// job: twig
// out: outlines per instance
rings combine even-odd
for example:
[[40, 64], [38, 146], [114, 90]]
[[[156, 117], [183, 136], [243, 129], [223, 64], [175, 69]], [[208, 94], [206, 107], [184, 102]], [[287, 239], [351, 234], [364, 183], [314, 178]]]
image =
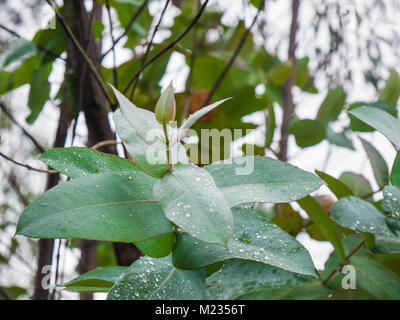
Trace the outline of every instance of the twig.
[[[113, 56], [113, 71], [114, 85], [117, 89], [118, 87], [118, 78], [116, 64], [116, 58], [115, 45], [112, 46]], [[112, 21], [111, 12], [109, 4], [109, 0], [106, 0], [106, 9], [108, 14], [108, 18], [110, 27], [110, 36], [113, 44], [115, 43], [114, 39], [113, 30], [113, 25]]]
[[[34, 42], [32, 42], [37, 48], [49, 55], [55, 58], [55, 59], [59, 59], [65, 62], [67, 60], [65, 59], [43, 46]], [[24, 38], [14, 31], [5, 26], [1, 24], [0, 23], [0, 28], [6, 31], [12, 35], [18, 38], [24, 39]]]
[[65, 19], [56, 8], [56, 5], [53, 0], [46, 0], [49, 5], [51, 6], [55, 13], [57, 18], [65, 30], [68, 36], [72, 41], [77, 49], [84, 59], [88, 65], [90, 70], [93, 74], [96, 80], [100, 86], [108, 102], [112, 105], [112, 100], [102, 79], [92, 60], [90, 58], [80, 44], [78, 40], [73, 33], [71, 29]]
[[17, 161], [6, 155], [1, 152], [0, 151], [0, 156], [8, 160], [13, 163], [22, 167], [24, 167], [29, 170], [45, 173], [54, 174], [58, 173], [58, 172], [54, 170], [50, 170], [35, 168], [27, 164], [24, 164]]
[[113, 145], [121, 143], [120, 142], [113, 140], [103, 140], [105, 141], [101, 141], [92, 146], [91, 149], [97, 150], [99, 148], [103, 146], [109, 145]]
[[[161, 15], [155, 28], [152, 34], [150, 41], [147, 46], [146, 51], [144, 55], [142, 60], [141, 67], [145, 64], [147, 59], [150, 52], [151, 47], [155, 36], [158, 31], [159, 27], [160, 26], [165, 13], [168, 6], [170, 2], [170, 0], [167, 0], [163, 9], [161, 13]], [[137, 86], [140, 75], [141, 74], [139, 74], [135, 81], [134, 85], [131, 91], [130, 98], [131, 101], [132, 99]], [[131, 85], [129, 84], [128, 84], [129, 86]]]
[[123, 33], [114, 41], [113, 42], [112, 47], [110, 48], [101, 56], [100, 61], [100, 62], [112, 51], [115, 46], [127, 33], [133, 24], [140, 15], [145, 8], [149, 0], [145, 0], [132, 17], [125, 28]]
[[237, 57], [241, 50], [247, 38], [256, 22], [260, 12], [261, 12], [264, 7], [265, 3], [265, 0], [263, 0], [260, 5], [259, 4], [258, 10], [250, 26], [244, 33], [236, 49], [225, 68], [221, 73], [217, 79], [213, 87], [209, 93], [202, 106], [204, 106], [208, 104], [219, 87], [224, 79], [226, 75], [232, 66]]
[[1, 109], [14, 124], [18, 126], [21, 130], [32, 142], [41, 153], [44, 153], [45, 151], [45, 150], [33, 136], [20, 124], [15, 119], [5, 105], [1, 102], [0, 103], [0, 107]]
[[[345, 262], [346, 261], [352, 257], [363, 245], [364, 245], [365, 241], [364, 239], [357, 244], [345, 258]], [[338, 267], [329, 274], [326, 279], [325, 278], [322, 282], [323, 285], [326, 285], [328, 281], [335, 277], [339, 272], [338, 269], [342, 264], [340, 263]]]
[[126, 93], [133, 81], [137, 79], [142, 72], [144, 70], [161, 56], [168, 51], [174, 47], [192, 28], [197, 22], [200, 18], [209, 1], [210, 0], [206, 0], [197, 14], [185, 31], [173, 41], [165, 48], [159, 52], [159, 53], [152, 57], [149, 61], [145, 63], [133, 77], [128, 84], [122, 93]]

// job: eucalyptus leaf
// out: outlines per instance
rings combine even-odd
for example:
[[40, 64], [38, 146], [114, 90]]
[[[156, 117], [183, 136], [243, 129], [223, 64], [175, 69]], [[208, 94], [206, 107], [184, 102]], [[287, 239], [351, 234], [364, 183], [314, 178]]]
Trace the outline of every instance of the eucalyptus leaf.
[[389, 213], [394, 217], [396, 218], [400, 218], [400, 190], [395, 187], [391, 186], [385, 186], [383, 190], [383, 194], [384, 198], [382, 202], [381, 203], [381, 209]]
[[283, 203], [294, 201], [300, 199], [319, 188], [324, 182], [316, 176], [286, 163], [266, 157], [252, 156], [235, 158], [213, 163], [204, 167], [211, 175], [227, 200], [231, 207], [244, 203], [259, 202]]
[[207, 289], [206, 293], [208, 299], [225, 300], [230, 300], [237, 299], [247, 294], [273, 289], [279, 288], [298, 287], [310, 282], [314, 279], [314, 277], [306, 276], [293, 273], [269, 266], [259, 262], [242, 260], [236, 259], [232, 259], [225, 263], [222, 268], [208, 278], [206, 282]]
[[108, 292], [109, 290], [114, 284], [121, 274], [127, 270], [127, 267], [119, 266], [114, 266], [110, 267], [105, 267], [96, 269], [83, 274], [72, 280], [68, 282], [63, 285], [67, 290], [77, 292]]
[[375, 234], [392, 235], [385, 221], [383, 214], [370, 203], [357, 197], [349, 196], [340, 199], [339, 201], [334, 204], [331, 210], [331, 217], [335, 222], [344, 227], [357, 231]]
[[161, 259], [155, 259], [147, 257], [143, 257], [136, 261], [123, 273], [110, 290], [107, 297], [108, 300], [197, 300], [204, 299], [205, 293], [205, 277], [204, 270], [181, 270], [174, 268], [170, 261], [170, 257], [166, 257]]
[[376, 108], [363, 106], [351, 110], [349, 113], [377, 130], [387, 137], [387, 138], [399, 148], [400, 148], [400, 121], [388, 113], [382, 110]]
[[109, 241], [126, 242], [132, 242], [148, 240], [158, 236], [167, 234], [172, 231], [172, 226], [165, 217], [163, 212], [156, 202], [153, 195], [152, 190], [155, 180], [141, 172], [133, 172], [129, 173], [118, 173], [94, 174], [72, 180], [54, 187], [36, 199], [25, 210], [18, 221], [17, 234], [35, 238], [78, 238]]
[[71, 147], [67, 148], [54, 148], [47, 151], [39, 158], [52, 168], [63, 174], [64, 174], [71, 178], [77, 178], [91, 174], [102, 173], [119, 172], [121, 173], [134, 172], [139, 170], [137, 166], [132, 162], [114, 155], [103, 153], [89, 148], [75, 147]]
[[236, 258], [260, 262], [292, 272], [307, 275], [314, 275], [314, 266], [308, 251], [298, 242], [292, 237], [274, 224], [259, 216], [254, 212], [248, 209], [240, 208], [233, 208], [235, 226], [232, 238], [229, 240], [227, 249], [219, 245], [205, 243], [193, 238], [187, 234], [179, 234], [172, 256], [173, 262], [176, 267], [183, 269], [194, 269], [204, 267], [220, 261]]
[[220, 191], [217, 187], [212, 177], [205, 169], [192, 165], [177, 165], [172, 172], [166, 174], [154, 187], [154, 194], [159, 204], [163, 209], [168, 219], [188, 233], [200, 240], [211, 243], [217, 243], [225, 246], [232, 233], [233, 223], [232, 214], [229, 205]]

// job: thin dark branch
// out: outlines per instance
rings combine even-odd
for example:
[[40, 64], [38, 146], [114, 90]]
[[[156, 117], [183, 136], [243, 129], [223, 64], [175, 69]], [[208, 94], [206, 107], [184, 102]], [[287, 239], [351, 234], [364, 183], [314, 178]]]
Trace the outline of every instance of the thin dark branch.
[[[113, 75], [114, 85], [117, 89], [118, 87], [118, 77], [116, 65], [116, 58], [115, 45], [112, 46], [113, 56]], [[109, 4], [109, 0], [106, 0], [106, 9], [108, 14], [108, 18], [110, 27], [110, 36], [113, 44], [115, 43], [114, 39], [113, 30], [113, 25], [112, 21], [111, 12]]]
[[217, 79], [213, 87], [209, 93], [203, 104], [203, 106], [207, 105], [211, 100], [213, 96], [223, 81], [228, 72], [229, 71], [240, 52], [247, 38], [256, 22], [260, 12], [261, 12], [264, 7], [265, 3], [265, 0], [263, 0], [258, 8], [258, 10], [250, 26], [244, 33], [236, 49], [233, 54], [224, 70], [221, 73]]
[[135, 74], [126, 87], [122, 93], [126, 93], [130, 86], [139, 76], [143, 71], [144, 70], [161, 56], [165, 53], [167, 52], [175, 46], [180, 40], [186, 36], [186, 35], [192, 28], [197, 22], [200, 18], [207, 5], [209, 1], [210, 0], [206, 0], [197, 14], [190, 24], [183, 33], [179, 36], [166, 47], [153, 57], [141, 67], [139, 71]]
[[[161, 15], [157, 24], [152, 34], [151, 39], [147, 46], [146, 51], [144, 55], [142, 60], [141, 67], [143, 67], [143, 66], [146, 62], [152, 46], [153, 42], [155, 36], [158, 31], [159, 27], [160, 26], [165, 13], [168, 6], [170, 2], [170, 0], [167, 0], [163, 9], [161, 13]], [[136, 79], [130, 95], [130, 100], [132, 100], [135, 91], [137, 86], [140, 75], [140, 73]]]
[[96, 80], [100, 86], [108, 102], [112, 105], [112, 100], [104, 83], [100, 75], [93, 62], [82, 47], [69, 26], [65, 19], [57, 9], [55, 4], [53, 0], [46, 0], [49, 5], [51, 6], [55, 13], [57, 18], [65, 30], [67, 34], [67, 36], [71, 39], [78, 51], [82, 56], [88, 65], [90, 70], [94, 76]]
[[123, 33], [114, 41], [113, 42], [112, 47], [110, 48], [101, 56], [100, 61], [101, 62], [113, 49], [116, 45], [127, 33], [132, 26], [134, 22], [135, 22], [142, 12], [146, 7], [149, 0], [145, 0], [132, 17], [125, 28]]
[[[65, 62], [66, 60], [45, 47], [42, 46], [42, 45], [32, 42], [38, 49], [55, 58], [55, 59], [59, 59]], [[1, 24], [0, 23], [0, 28], [6, 31], [12, 35], [18, 38], [24, 38], [14, 31]]]
[[296, 44], [296, 36], [298, 28], [298, 17], [300, 1], [298, 0], [292, 0], [292, 17], [291, 22], [289, 39], [288, 58], [291, 63], [291, 72], [289, 77], [286, 81], [283, 86], [282, 93], [282, 109], [283, 111], [281, 127], [281, 137], [279, 143], [279, 159], [286, 162], [288, 159], [287, 155], [288, 153], [288, 126], [293, 114], [293, 105], [292, 88], [295, 82], [296, 70], [296, 60], [295, 56]]
[[20, 125], [12, 115], [10, 111], [8, 110], [4, 104], [0, 102], [0, 106], [1, 110], [5, 113], [10, 120], [19, 127], [24, 134], [25, 135], [29, 138], [38, 150], [42, 153], [46, 152], [45, 151], [44, 147], [42, 147], [36, 139], [21, 125]]
[[45, 173], [54, 174], [58, 173], [54, 170], [47, 170], [43, 169], [35, 168], [27, 164], [24, 164], [17, 161], [8, 156], [1, 152], [0, 151], [0, 156], [13, 163], [22, 167], [24, 167], [29, 170]]
[[[345, 261], [347, 261], [363, 246], [365, 242], [365, 240], [362, 240], [357, 244], [345, 258]], [[342, 264], [339, 264], [338, 268], [337, 268], [330, 273], [322, 282], [323, 285], [326, 285], [328, 281], [335, 277], [339, 272], [338, 269]]]

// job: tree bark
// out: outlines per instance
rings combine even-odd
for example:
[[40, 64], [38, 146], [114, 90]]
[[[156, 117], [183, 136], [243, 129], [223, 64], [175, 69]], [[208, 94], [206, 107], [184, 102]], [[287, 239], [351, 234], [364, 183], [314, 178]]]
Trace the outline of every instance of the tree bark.
[[296, 72], [296, 59], [295, 55], [296, 43], [296, 35], [298, 27], [299, 0], [292, 0], [292, 15], [289, 38], [288, 59], [291, 63], [291, 73], [289, 77], [283, 86], [282, 91], [282, 108], [283, 112], [281, 128], [281, 136], [279, 144], [279, 149], [278, 158], [281, 160], [286, 162], [288, 158], [288, 126], [294, 112], [292, 93], [292, 88], [295, 82]]
[[[46, 275], [46, 273], [43, 273], [43, 267], [52, 264], [52, 260], [54, 243], [54, 239], [40, 239], [38, 247], [38, 264], [36, 273], [35, 278], [35, 282], [34, 289], [33, 300], [47, 300], [48, 298], [49, 290], [44, 288], [42, 284], [43, 279]], [[66, 109], [67, 109], [65, 104], [61, 102], [60, 109], [60, 115], [55, 141], [52, 147], [62, 147], [64, 146], [67, 134], [67, 130], [70, 123], [71, 119]], [[49, 174], [47, 180], [46, 191], [58, 184], [59, 178], [59, 174]]]
[[[90, 146], [102, 141], [115, 139], [115, 135], [110, 126], [108, 118], [108, 108], [107, 101], [101, 88], [91, 72], [89, 72], [85, 61], [70, 39], [68, 42], [68, 61], [70, 61], [76, 85], [76, 92], [78, 92], [79, 108], [84, 113], [88, 132], [88, 138], [87, 145]], [[98, 3], [94, 2], [93, 11], [89, 14], [86, 10], [82, 0], [65, 0], [65, 6], [73, 9], [65, 11], [72, 13], [73, 17], [66, 17], [77, 39], [95, 65], [100, 72], [101, 44], [95, 42], [89, 21], [100, 20], [102, 12], [102, 5]], [[82, 273], [92, 270], [96, 267], [96, 242], [88, 240], [81, 240], [80, 244], [81, 250], [81, 258], [79, 271]], [[136, 247], [131, 244], [124, 244], [120, 243], [114, 245], [117, 261], [119, 265], [129, 265], [139, 257], [141, 253]], [[116, 150], [115, 145], [107, 145], [98, 149], [103, 152], [115, 154]], [[82, 294], [80, 299], [90, 299], [92, 295]]]

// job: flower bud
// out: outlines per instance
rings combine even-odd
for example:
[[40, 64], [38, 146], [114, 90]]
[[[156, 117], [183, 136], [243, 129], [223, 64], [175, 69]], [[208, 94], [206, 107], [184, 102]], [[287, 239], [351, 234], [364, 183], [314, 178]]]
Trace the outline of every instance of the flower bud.
[[158, 101], [157, 102], [155, 109], [155, 117], [156, 119], [160, 124], [167, 123], [175, 119], [176, 107], [174, 95], [174, 89], [171, 82], [167, 88], [163, 91]]

